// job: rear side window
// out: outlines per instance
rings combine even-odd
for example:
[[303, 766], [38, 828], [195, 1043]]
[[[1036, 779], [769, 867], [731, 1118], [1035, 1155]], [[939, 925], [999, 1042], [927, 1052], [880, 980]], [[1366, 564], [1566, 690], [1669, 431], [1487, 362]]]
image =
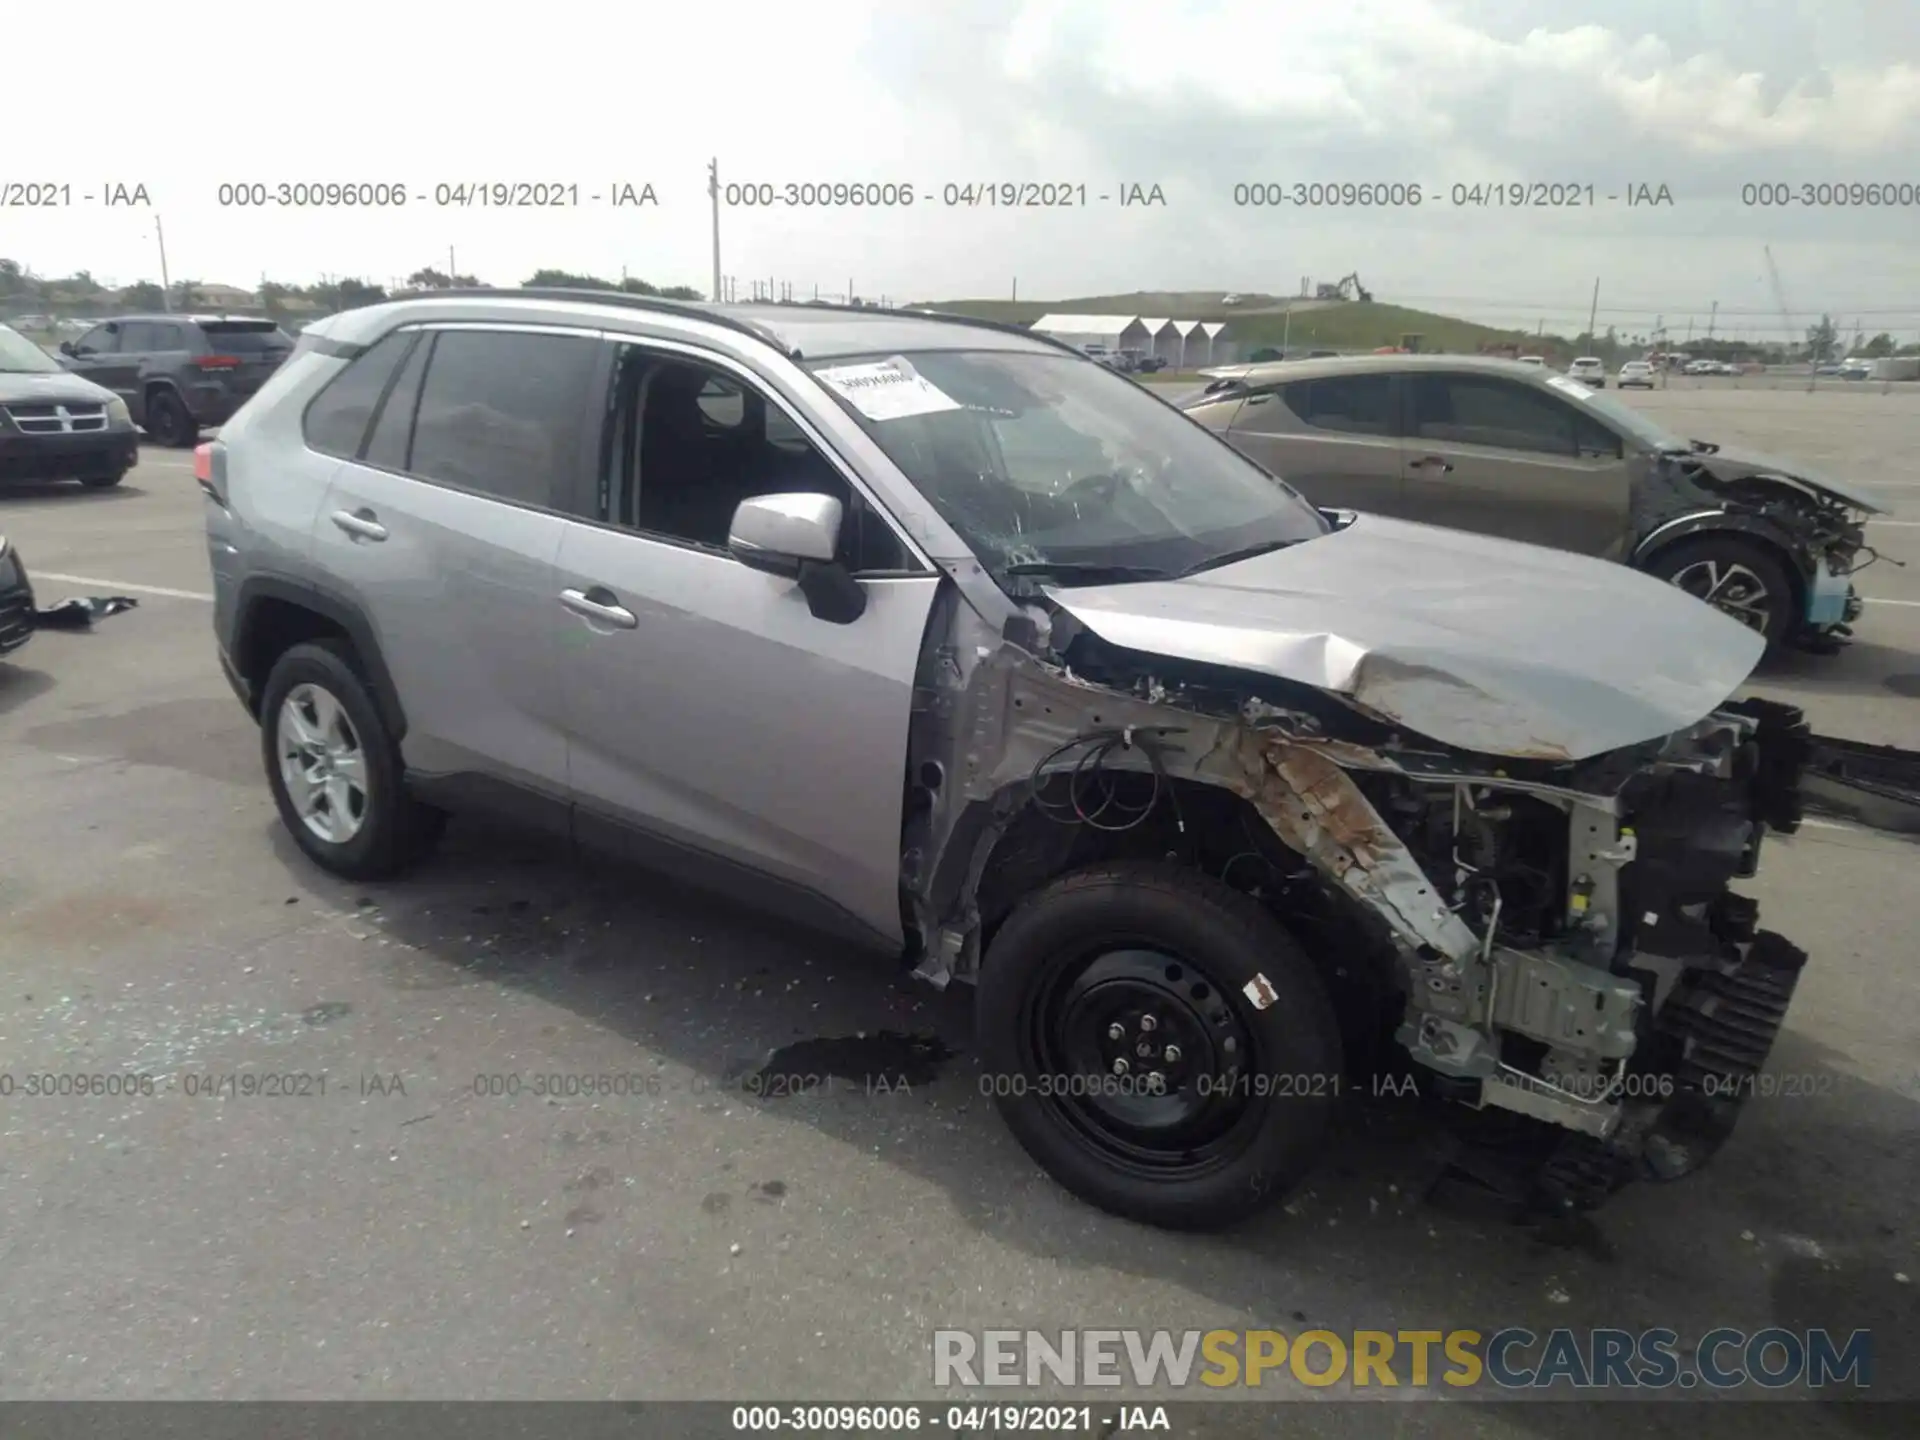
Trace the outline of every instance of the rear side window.
[[449, 329], [438, 334], [420, 393], [408, 470], [412, 474], [514, 503], [555, 509], [564, 508], [564, 490], [579, 473], [586, 431], [586, 404], [599, 358], [598, 342], [579, 336]]
[[316, 397], [305, 412], [303, 431], [306, 444], [316, 451], [345, 458], [356, 458], [380, 401], [414, 338], [412, 332], [398, 332], [388, 335], [352, 361]]
[[1318, 429], [1374, 436], [1391, 436], [1395, 432], [1392, 377], [1385, 375], [1355, 375], [1319, 378], [1287, 385], [1281, 393], [1285, 404], [1302, 421]]

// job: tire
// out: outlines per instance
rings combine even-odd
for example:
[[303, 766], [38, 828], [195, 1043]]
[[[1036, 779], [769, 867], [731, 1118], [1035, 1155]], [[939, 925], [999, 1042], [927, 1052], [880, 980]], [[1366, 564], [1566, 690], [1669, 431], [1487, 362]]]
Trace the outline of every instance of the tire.
[[[1791, 576], [1776, 555], [1766, 546], [1734, 535], [1704, 535], [1679, 542], [1655, 555], [1647, 567], [1648, 573], [1711, 603], [1761, 634], [1770, 647], [1783, 642], [1794, 630], [1798, 616], [1798, 602]], [[1717, 582], [1730, 603], [1709, 599]]]
[[[996, 934], [981, 970], [975, 1003], [983, 1085], [1025, 1151], [1065, 1189], [1109, 1213], [1171, 1229], [1216, 1230], [1264, 1210], [1304, 1177], [1320, 1155], [1343, 1081], [1340, 1027], [1319, 977], [1294, 941], [1260, 905], [1208, 876], [1163, 862], [1120, 862], [1082, 870], [1057, 879], [1021, 903]], [[1172, 1047], [1128, 1063], [1141, 1073], [1121, 1078], [1113, 1061], [1164, 1039]], [[1246, 989], [1263, 981], [1268, 1003], [1257, 1008]], [[1168, 1084], [1151, 1089], [1156, 1070]]]
[[[405, 792], [400, 754], [344, 642], [324, 640], [291, 646], [273, 666], [263, 691], [260, 711], [264, 765], [280, 817], [297, 844], [323, 870], [351, 880], [372, 880], [396, 876], [431, 851], [444, 825], [444, 814], [419, 803]], [[304, 767], [282, 757], [300, 743], [288, 717], [291, 709], [304, 713], [312, 738], [329, 741], [334, 766], [355, 755], [358, 786], [347, 774], [335, 773], [320, 786], [326, 813], [310, 822], [302, 802], [288, 788]]]
[[105, 475], [83, 476], [79, 477], [82, 485], [89, 488], [102, 489], [115, 487], [121, 484], [127, 472], [122, 471]]
[[168, 448], [189, 448], [197, 442], [199, 427], [176, 392], [166, 386], [157, 389], [148, 397], [144, 428], [157, 445]]

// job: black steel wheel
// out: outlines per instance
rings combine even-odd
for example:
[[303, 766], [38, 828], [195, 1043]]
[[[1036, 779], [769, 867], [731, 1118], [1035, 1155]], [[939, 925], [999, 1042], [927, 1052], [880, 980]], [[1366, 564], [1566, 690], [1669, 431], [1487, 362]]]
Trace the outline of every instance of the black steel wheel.
[[1214, 1229], [1251, 1215], [1278, 1198], [1312, 1166], [1341, 1091], [1342, 1063], [1338, 1025], [1317, 973], [1286, 932], [1259, 904], [1206, 876], [1170, 864], [1120, 863], [1066, 875], [1027, 899], [1000, 929], [982, 968], [978, 998], [982, 1083], [1027, 1151], [1066, 1188], [1103, 1209], [1153, 1224], [1186, 1229]]

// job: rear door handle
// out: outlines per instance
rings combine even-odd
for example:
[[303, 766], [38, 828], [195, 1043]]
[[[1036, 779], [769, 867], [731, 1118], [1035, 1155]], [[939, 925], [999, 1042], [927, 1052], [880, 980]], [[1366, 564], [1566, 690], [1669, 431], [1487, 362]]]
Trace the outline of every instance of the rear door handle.
[[350, 535], [371, 541], [384, 541], [388, 536], [387, 528], [377, 522], [371, 510], [363, 508], [352, 512], [341, 510], [332, 512], [330, 519], [337, 528]]
[[561, 592], [560, 601], [566, 608], [586, 618], [625, 629], [634, 629], [638, 622], [634, 614], [619, 604], [612, 592], [602, 587], [597, 586], [588, 591], [568, 589]]
[[1427, 455], [1410, 461], [1411, 468], [1429, 468], [1436, 469], [1443, 473], [1451, 473], [1455, 467], [1451, 462], [1438, 455]]

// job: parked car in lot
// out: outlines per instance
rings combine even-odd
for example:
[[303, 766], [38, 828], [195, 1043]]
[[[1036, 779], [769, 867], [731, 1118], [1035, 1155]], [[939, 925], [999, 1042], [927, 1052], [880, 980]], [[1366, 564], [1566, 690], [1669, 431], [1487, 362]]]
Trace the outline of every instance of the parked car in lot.
[[1124, 349], [1117, 353], [1124, 362], [1123, 369], [1126, 373], [1156, 373], [1165, 368], [1167, 363], [1165, 359], [1142, 350], [1134, 349]]
[[1842, 363], [1839, 372], [1842, 378], [1849, 380], [1863, 380], [1871, 377], [1874, 372], [1874, 365], [1871, 359], [1860, 357], [1851, 357]]
[[1647, 361], [1627, 361], [1621, 367], [1616, 380], [1618, 388], [1655, 388], [1656, 378], [1654, 367]]
[[1696, 359], [1686, 363], [1683, 369], [1683, 374], [1692, 376], [1713, 375], [1723, 373], [1721, 362], [1705, 359]]
[[1850, 577], [1863, 552], [1865, 519], [1883, 511], [1871, 496], [1801, 465], [1671, 434], [1653, 417], [1596, 393], [1583, 382], [1503, 361], [1465, 357], [1402, 357], [1250, 367], [1183, 402], [1191, 415], [1319, 503], [1451, 526], [1624, 562], [1707, 600], [1774, 643], [1839, 639], [1861, 608]]
[[24, 564], [6, 536], [0, 534], [0, 657], [8, 656], [23, 647], [33, 636], [36, 622], [36, 603], [32, 585]]
[[1540, 367], [1544, 367], [1546, 363], [1544, 357], [1537, 355], [1523, 355], [1518, 357], [1518, 363]]
[[221, 425], [270, 377], [291, 351], [294, 341], [272, 320], [204, 315], [131, 316], [103, 321], [59, 348], [67, 368], [120, 395], [136, 423], [159, 445], [185, 447], [195, 443], [202, 428]]
[[116, 486], [137, 462], [138, 435], [124, 400], [94, 383], [66, 372], [43, 348], [6, 326], [0, 324], [0, 483], [41, 483], [75, 479], [90, 487]]
[[1604, 361], [1596, 357], [1581, 357], [1573, 360], [1569, 366], [1567, 373], [1568, 378], [1599, 388], [1606, 388], [1606, 377]]
[[[1731, 698], [1763, 650], [1755, 633], [1622, 566], [1372, 515], [1328, 515], [1170, 406], [1064, 346], [1017, 329], [922, 313], [773, 306], [709, 307], [583, 291], [448, 292], [349, 311], [308, 329], [295, 355], [195, 459], [205, 507], [220, 663], [261, 730], [265, 774], [286, 828], [313, 862], [350, 878], [392, 874], [429, 848], [449, 808], [488, 804], [581, 845], [604, 845], [901, 959], [934, 984], [974, 984], [981, 1070], [1019, 1142], [1068, 1189], [1112, 1211], [1168, 1226], [1218, 1226], [1261, 1208], [1307, 1174], [1336, 1116], [1343, 1075], [1408, 1064], [1466, 1126], [1488, 1107], [1509, 1123], [1482, 1136], [1557, 1205], [1592, 1205], [1643, 1162], [1671, 1176], [1712, 1152], [1765, 1057], [1804, 956], [1725, 887], [1753, 869], [1765, 828], [1796, 824], [1799, 712]], [[1738, 1003], [1739, 1033], [1705, 1048], [1688, 1040]]]

